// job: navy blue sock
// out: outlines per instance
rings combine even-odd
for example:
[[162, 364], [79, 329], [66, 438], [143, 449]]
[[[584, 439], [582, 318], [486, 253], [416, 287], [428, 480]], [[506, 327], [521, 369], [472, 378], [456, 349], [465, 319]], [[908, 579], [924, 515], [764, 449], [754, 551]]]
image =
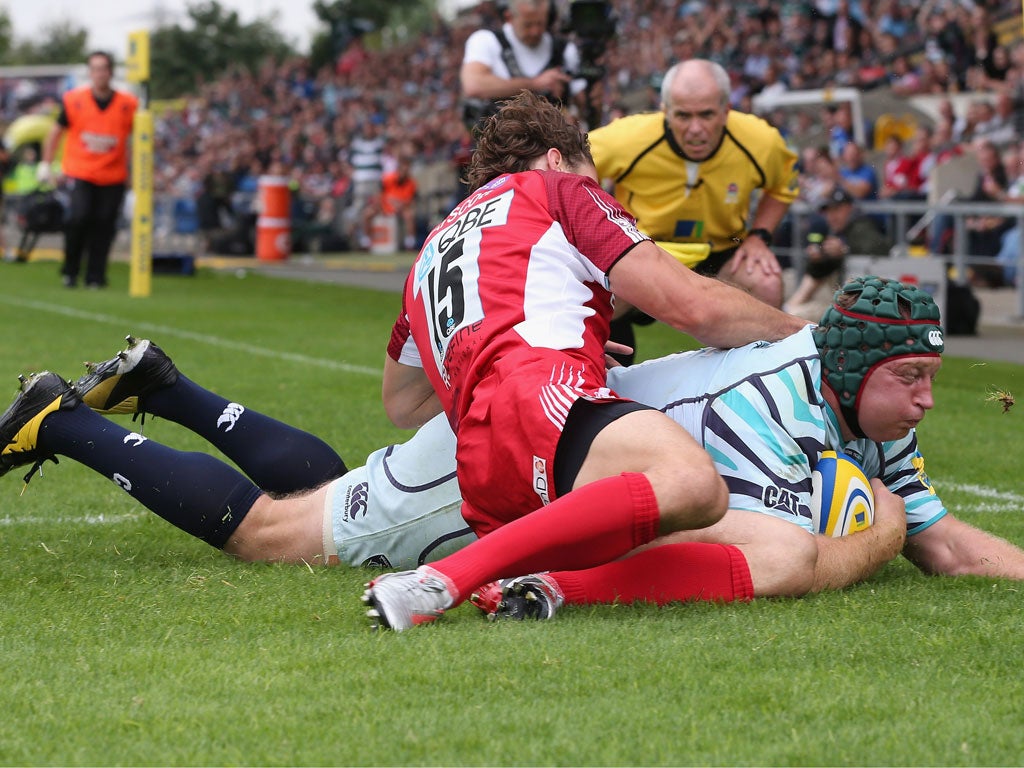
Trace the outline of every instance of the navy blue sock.
[[180, 375], [175, 385], [158, 390], [147, 396], [141, 406], [147, 413], [176, 422], [204, 438], [230, 458], [259, 488], [271, 493], [282, 494], [315, 488], [344, 474], [348, 470], [335, 450], [315, 436], [221, 397]]
[[38, 445], [41, 451], [65, 456], [85, 465], [111, 480], [153, 512], [180, 529], [221, 550], [261, 493], [260, 489], [237, 470], [207, 454], [177, 451], [145, 438], [80, 405], [72, 410], [52, 413], [44, 419], [39, 430]]

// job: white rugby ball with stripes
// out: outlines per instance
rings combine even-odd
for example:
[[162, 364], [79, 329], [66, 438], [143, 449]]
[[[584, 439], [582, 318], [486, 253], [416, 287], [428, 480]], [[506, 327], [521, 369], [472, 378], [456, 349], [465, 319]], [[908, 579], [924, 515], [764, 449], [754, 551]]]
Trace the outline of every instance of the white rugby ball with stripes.
[[812, 473], [811, 513], [815, 532], [822, 535], [838, 537], [866, 529], [873, 523], [874, 509], [874, 498], [870, 484], [858, 463], [847, 455], [834, 451], [824, 451]]

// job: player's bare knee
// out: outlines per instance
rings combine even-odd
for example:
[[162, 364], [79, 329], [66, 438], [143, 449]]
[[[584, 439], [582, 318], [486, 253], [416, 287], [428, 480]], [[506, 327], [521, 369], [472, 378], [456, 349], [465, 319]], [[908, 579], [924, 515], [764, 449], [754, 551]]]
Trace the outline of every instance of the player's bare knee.
[[661, 518], [661, 533], [682, 530], [704, 528], [715, 524], [724, 516], [728, 505], [728, 490], [722, 478], [714, 470], [679, 472], [677, 467], [669, 478], [660, 483], [652, 481], [658, 501]]
[[262, 496], [253, 505], [226, 542], [223, 548], [224, 552], [246, 562], [257, 562], [265, 559], [266, 545], [264, 531], [266, 527], [267, 512], [273, 502], [268, 496]]
[[222, 549], [225, 553], [245, 562], [259, 562], [265, 559], [262, 553], [264, 549], [260, 546], [258, 535], [248, 535], [245, 530], [236, 529]]

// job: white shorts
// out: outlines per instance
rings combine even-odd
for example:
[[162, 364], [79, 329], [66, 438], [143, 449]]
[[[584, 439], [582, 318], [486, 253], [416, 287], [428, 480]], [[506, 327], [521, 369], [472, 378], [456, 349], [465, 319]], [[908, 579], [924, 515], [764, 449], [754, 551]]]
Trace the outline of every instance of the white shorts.
[[413, 569], [424, 563], [440, 559], [464, 547], [477, 538], [461, 515], [462, 501], [455, 470], [455, 438], [443, 414], [424, 425], [406, 444], [388, 446], [371, 454], [365, 466], [356, 468], [329, 485], [324, 508], [324, 551], [328, 562], [356, 566], [374, 566], [392, 569]]

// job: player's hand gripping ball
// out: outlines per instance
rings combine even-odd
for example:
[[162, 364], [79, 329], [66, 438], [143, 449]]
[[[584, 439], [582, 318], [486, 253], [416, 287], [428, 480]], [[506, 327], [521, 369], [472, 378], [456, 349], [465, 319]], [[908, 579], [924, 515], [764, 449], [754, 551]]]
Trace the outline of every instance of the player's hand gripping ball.
[[834, 451], [824, 451], [812, 474], [811, 514], [816, 534], [838, 537], [866, 529], [872, 524], [874, 513], [874, 498], [870, 484], [858, 463], [845, 454]]

